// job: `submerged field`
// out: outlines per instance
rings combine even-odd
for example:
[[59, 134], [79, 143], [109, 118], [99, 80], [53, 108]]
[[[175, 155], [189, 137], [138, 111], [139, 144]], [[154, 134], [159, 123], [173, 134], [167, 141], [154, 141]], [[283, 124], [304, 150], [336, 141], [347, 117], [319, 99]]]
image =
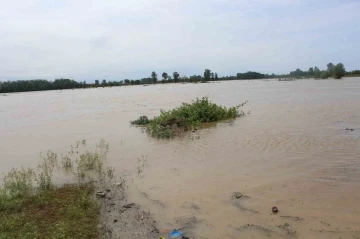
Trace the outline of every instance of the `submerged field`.
[[[115, 168], [114, 175], [126, 178], [126, 203], [140, 205], [145, 213], [139, 212], [128, 216], [134, 224], [142, 222], [151, 214], [161, 235], [166, 238], [166, 231], [188, 225], [195, 238], [269, 238], [291, 238], [355, 238], [359, 237], [359, 206], [360, 166], [358, 162], [360, 138], [360, 97], [359, 93], [360, 83], [359, 78], [346, 78], [340, 81], [336, 80], [317, 81], [311, 80], [284, 82], [275, 81], [227, 82], [208, 84], [161, 85], [72, 91], [11, 94], [0, 99], [0, 152], [1, 172], [6, 174], [13, 168], [29, 167], [37, 170], [39, 152], [45, 152], [50, 149], [59, 154], [69, 152], [68, 146], [76, 139], [87, 139], [86, 145], [90, 151], [94, 150], [101, 137], [111, 145], [105, 165]], [[160, 109], [169, 111], [207, 94], [210, 100], [218, 105], [230, 107], [249, 101], [242, 109], [247, 115], [241, 119], [221, 121], [208, 127], [207, 123], [193, 133], [191, 129], [181, 137], [175, 137], [170, 140], [159, 140], [132, 126], [128, 123], [144, 114], [150, 119], [159, 116]], [[127, 232], [130, 223], [113, 222], [114, 218], [110, 214], [109, 223]], [[69, 182], [67, 177], [54, 174], [54, 178], [62, 182]], [[276, 215], [271, 212], [274, 205], [280, 210]], [[236, 191], [245, 196], [233, 199]], [[125, 209], [126, 215], [136, 208]], [[123, 210], [122, 206], [115, 210]]]

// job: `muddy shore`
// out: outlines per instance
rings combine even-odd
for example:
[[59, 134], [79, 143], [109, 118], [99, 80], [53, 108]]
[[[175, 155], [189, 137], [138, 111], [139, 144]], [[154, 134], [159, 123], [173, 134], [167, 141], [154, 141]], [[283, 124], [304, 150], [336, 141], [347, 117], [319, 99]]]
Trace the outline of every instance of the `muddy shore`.
[[122, 182], [118, 183], [111, 183], [102, 181], [98, 183], [97, 188], [96, 196], [101, 206], [100, 212], [101, 218], [98, 228], [100, 231], [100, 235], [104, 236], [109, 239], [114, 238], [137, 238], [142, 239], [159, 238], [160, 233], [156, 226], [156, 221], [152, 218], [150, 214], [142, 210], [141, 206], [130, 202], [127, 199], [124, 187]]
[[129, 201], [126, 194], [126, 190], [124, 186], [124, 182], [110, 182], [106, 180], [98, 182], [96, 186], [97, 190], [95, 195], [101, 207], [100, 212], [100, 224], [97, 226], [100, 232], [101, 238], [113, 239], [118, 238], [127, 239], [125, 238], [138, 239], [157, 239], [161, 237], [169, 238], [169, 234], [172, 230], [177, 229], [184, 233], [182, 238], [190, 239], [194, 239], [193, 229], [195, 229], [196, 224], [200, 222], [196, 217], [182, 218], [177, 218], [177, 228], [161, 230], [160, 229], [157, 222], [148, 210], [146, 212], [142, 206], [133, 202]]

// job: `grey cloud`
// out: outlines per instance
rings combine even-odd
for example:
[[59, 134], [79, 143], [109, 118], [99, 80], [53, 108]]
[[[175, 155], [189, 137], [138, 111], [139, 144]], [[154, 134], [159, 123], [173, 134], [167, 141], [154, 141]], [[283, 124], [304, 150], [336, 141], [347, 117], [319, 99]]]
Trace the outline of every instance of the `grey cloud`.
[[[273, 0], [266, 1], [224, 0], [119, 0], [95, 1], [79, 0], [75, 1], [65, 0], [61, 1], [39, 0], [32, 1], [17, 0], [13, 1], [0, 1], [3, 7], [0, 13], [0, 78], [22, 79], [37, 78], [70, 77], [77, 79], [94, 79], [107, 77], [111, 79], [145, 77], [144, 72], [181, 70], [183, 74], [201, 74], [204, 68], [208, 67], [222, 74], [234, 74], [239, 71], [254, 70], [273, 72], [287, 72], [295, 67], [307, 67], [311, 64], [325, 65], [328, 60], [321, 57], [331, 51], [329, 44], [332, 40], [324, 40], [331, 30], [333, 38], [339, 36], [339, 31], [351, 31], [350, 23], [360, 20], [358, 15], [359, 3], [350, 1], [341, 3], [333, 1], [318, 6], [311, 1]], [[338, 48], [348, 53], [338, 60], [348, 62], [355, 68], [354, 61], [359, 58], [356, 54], [350, 55], [345, 45]], [[349, 44], [359, 40], [358, 33], [353, 39], [349, 39]], [[354, 23], [358, 28], [360, 23]], [[309, 8], [310, 3], [315, 5]]]

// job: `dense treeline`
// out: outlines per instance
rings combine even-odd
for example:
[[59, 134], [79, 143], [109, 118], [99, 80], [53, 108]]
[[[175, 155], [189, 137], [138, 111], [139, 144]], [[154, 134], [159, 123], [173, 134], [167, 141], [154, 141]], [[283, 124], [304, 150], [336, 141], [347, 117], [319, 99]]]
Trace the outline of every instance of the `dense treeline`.
[[360, 77], [360, 70], [353, 70], [355, 71], [347, 72], [346, 72], [345, 76], [354, 77]]
[[219, 77], [217, 73], [213, 72], [209, 69], [205, 69], [202, 75], [193, 75], [189, 77], [185, 76], [181, 76], [179, 72], [174, 72], [170, 74], [162, 72], [160, 79], [155, 71], [152, 72], [149, 77], [133, 80], [128, 79], [117, 81], [95, 80], [95, 83], [79, 82], [69, 79], [58, 79], [51, 81], [40, 79], [30, 80], [10, 81], [0, 82], [0, 93], [23, 92], [30, 91], [54, 90], [84, 88], [118, 86], [151, 84], [162, 83], [178, 83], [182, 82], [201, 83], [205, 83], [209, 81], [242, 80], [268, 79], [285, 78], [306, 78], [325, 79], [331, 77], [338, 79], [342, 78], [344, 76], [360, 76], [360, 70], [355, 70], [351, 72], [346, 72], [343, 64], [339, 62], [336, 66], [332, 63], [328, 63], [326, 70], [321, 70], [317, 67], [311, 67], [306, 72], [299, 69], [292, 71], [288, 74], [279, 75], [273, 74], [264, 74], [257, 72], [250, 71], [243, 73], [238, 73], [233, 76], [225, 76]]
[[327, 65], [327, 69], [325, 70], [320, 70], [317, 66], [313, 67], [310, 67], [308, 71], [303, 71], [299, 69], [297, 69], [294, 71], [290, 72], [290, 77], [299, 78], [313, 78], [317, 79], [321, 78], [322, 79], [326, 79], [330, 77], [332, 77], [336, 79], [340, 79], [346, 75], [346, 71], [344, 65], [341, 63], [337, 63], [339, 64], [335, 65], [332, 63], [328, 63]]
[[0, 93], [18, 92], [33, 91], [51, 90], [58, 89], [64, 89], [83, 88], [86, 83], [84, 82], [80, 82], [80, 83], [73, 80], [67, 79], [57, 79], [53, 81], [53, 82], [41, 79], [36, 79], [34, 80], [28, 80], [10, 81], [0, 82]]

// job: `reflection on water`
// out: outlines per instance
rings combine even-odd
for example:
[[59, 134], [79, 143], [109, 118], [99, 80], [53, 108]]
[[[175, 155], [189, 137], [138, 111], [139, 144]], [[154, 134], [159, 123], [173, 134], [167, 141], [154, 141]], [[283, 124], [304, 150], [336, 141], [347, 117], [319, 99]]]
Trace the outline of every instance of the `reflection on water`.
[[[38, 153], [49, 149], [62, 153], [76, 140], [87, 139], [90, 145], [103, 138], [110, 143], [109, 163], [115, 167], [115, 171], [127, 176], [129, 200], [142, 204], [145, 209], [151, 212], [159, 224], [159, 229], [173, 229], [187, 220], [191, 221], [196, 238], [257, 238], [261, 237], [286, 238], [356, 238], [360, 236], [360, 208], [358, 204], [360, 197], [360, 79], [328, 80], [321, 81], [309, 80], [288, 82], [268, 81], [235, 81], [207, 84], [190, 84], [120, 87], [101, 89], [38, 92], [13, 94], [0, 98], [0, 160], [2, 173], [14, 167], [36, 165]], [[216, 103], [231, 106], [249, 100], [244, 112], [251, 110], [251, 114], [232, 122], [223, 122], [177, 139], [161, 140], [150, 138], [138, 128], [130, 126], [129, 121], [143, 115], [156, 116], [160, 109], [170, 109], [180, 104], [206, 95]], [[240, 204], [249, 211], [235, 206], [231, 198], [234, 192], [240, 192], [249, 197]], [[272, 215], [271, 208], [276, 205], [279, 209], [278, 215]], [[353, 127], [354, 131], [348, 131], [344, 129]]]

